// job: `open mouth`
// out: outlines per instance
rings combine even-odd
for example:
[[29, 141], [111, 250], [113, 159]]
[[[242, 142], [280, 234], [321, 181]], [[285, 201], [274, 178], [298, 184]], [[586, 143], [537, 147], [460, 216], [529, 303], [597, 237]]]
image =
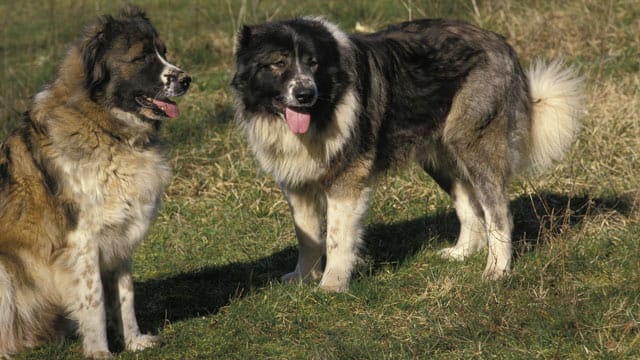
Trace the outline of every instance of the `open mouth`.
[[141, 106], [148, 109], [152, 110], [154, 115], [172, 118], [175, 118], [179, 116], [179, 112], [178, 107], [176, 103], [168, 99], [163, 99], [153, 98], [143, 95], [135, 97], [135, 101]]
[[311, 117], [310, 112], [310, 108], [304, 107], [293, 107], [287, 106], [283, 103], [275, 99], [272, 102], [275, 108], [284, 113], [285, 120], [289, 128], [293, 133], [298, 134], [303, 134], [307, 132], [309, 128], [310, 124]]

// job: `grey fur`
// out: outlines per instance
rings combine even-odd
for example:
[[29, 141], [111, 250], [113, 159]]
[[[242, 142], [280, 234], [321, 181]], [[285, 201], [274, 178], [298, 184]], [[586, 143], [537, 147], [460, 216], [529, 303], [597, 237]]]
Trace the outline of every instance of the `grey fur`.
[[[289, 201], [299, 242], [300, 254], [296, 270], [284, 276], [285, 280], [321, 278], [320, 287], [340, 292], [347, 289], [361, 240], [362, 222], [377, 179], [388, 170], [408, 160], [416, 160], [453, 199], [462, 226], [457, 245], [440, 251], [443, 256], [459, 260], [488, 245], [488, 258], [483, 277], [496, 280], [510, 271], [512, 218], [508, 206], [507, 187], [512, 176], [530, 165], [532, 158], [545, 153], [543, 136], [551, 128], [565, 126], [567, 135], [559, 138], [563, 152], [573, 140], [579, 124], [577, 118], [581, 109], [579, 83], [574, 76], [554, 66], [542, 67], [535, 79], [527, 79], [513, 50], [500, 35], [461, 22], [442, 20], [422, 20], [404, 23], [370, 35], [347, 35], [322, 18], [305, 18], [263, 24], [243, 29], [240, 39], [233, 84], [237, 97], [237, 117], [261, 166], [273, 175]], [[315, 78], [318, 98], [314, 105], [300, 110], [311, 115], [309, 132], [297, 135], [287, 129], [282, 111], [298, 104], [274, 102], [266, 89], [274, 89], [273, 99], [283, 98], [276, 90], [287, 91], [285, 84], [302, 75]], [[547, 94], [565, 105], [558, 124], [541, 118], [549, 103], [542, 100]], [[540, 83], [545, 75], [549, 81], [548, 94], [541, 93], [532, 98], [531, 85]], [[270, 66], [267, 59], [276, 52], [280, 58], [277, 72], [270, 72], [261, 66]], [[320, 262], [323, 253], [327, 257], [323, 274]], [[337, 51], [337, 58], [329, 56]]]

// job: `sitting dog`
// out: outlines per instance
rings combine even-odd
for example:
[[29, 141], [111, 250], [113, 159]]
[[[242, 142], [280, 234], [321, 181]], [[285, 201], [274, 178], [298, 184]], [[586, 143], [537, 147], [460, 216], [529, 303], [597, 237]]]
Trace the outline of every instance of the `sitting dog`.
[[163, 119], [178, 117], [178, 107], [170, 98], [185, 94], [192, 78], [165, 59], [165, 45], [143, 11], [134, 7], [126, 7], [117, 17], [103, 16], [86, 28], [80, 43], [71, 47], [60, 68], [58, 78], [36, 95], [30, 108], [23, 116], [21, 124], [0, 147], [0, 359], [49, 340], [62, 338], [72, 329], [81, 335], [84, 355], [93, 358], [109, 357], [107, 322], [118, 330], [127, 350], [140, 350], [159, 344], [158, 336], [141, 334], [134, 312], [134, 298], [131, 268], [133, 250], [143, 239], [160, 203], [164, 188], [170, 178], [170, 171], [159, 142], [158, 129]]

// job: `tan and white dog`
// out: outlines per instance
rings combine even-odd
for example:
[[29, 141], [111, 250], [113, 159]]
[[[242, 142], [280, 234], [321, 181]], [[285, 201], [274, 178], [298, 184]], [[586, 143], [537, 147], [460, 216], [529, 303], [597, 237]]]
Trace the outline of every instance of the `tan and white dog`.
[[0, 359], [50, 340], [59, 339], [74, 330], [82, 337], [84, 356], [99, 358], [110, 357], [107, 336], [107, 322], [116, 329], [128, 350], [138, 350], [157, 345], [159, 337], [140, 333], [134, 310], [134, 297], [131, 264], [134, 248], [142, 241], [159, 206], [164, 187], [170, 179], [170, 171], [159, 143], [158, 130], [161, 119], [178, 117], [178, 107], [169, 98], [184, 94], [190, 85], [190, 76], [164, 59], [165, 47], [143, 10], [128, 6], [116, 17], [104, 16], [86, 28], [82, 39], [70, 49], [60, 68], [58, 78], [36, 95], [20, 126], [0, 147]]

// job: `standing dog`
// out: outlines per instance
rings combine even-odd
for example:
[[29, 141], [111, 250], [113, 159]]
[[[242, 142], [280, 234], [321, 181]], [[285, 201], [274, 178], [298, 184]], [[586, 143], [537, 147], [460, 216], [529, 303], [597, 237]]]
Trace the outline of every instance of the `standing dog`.
[[159, 337], [141, 334], [135, 317], [131, 262], [134, 248], [142, 241], [159, 206], [164, 187], [170, 179], [170, 170], [163, 155], [158, 137], [159, 123], [165, 118], [178, 117], [178, 107], [169, 98], [184, 94], [189, 87], [190, 77], [165, 59], [165, 47], [146, 15], [139, 9], [127, 6], [118, 17], [104, 16], [86, 28], [83, 39], [69, 51], [60, 68], [58, 78], [36, 96], [20, 127], [0, 146], [0, 358], [40, 344], [45, 340], [64, 336], [69, 324], [74, 324], [82, 338], [84, 355], [94, 358], [108, 357], [107, 318], [123, 338], [127, 350], [138, 350], [157, 345]]
[[[362, 231], [362, 220], [373, 192], [376, 178], [394, 165], [410, 159], [417, 160], [439, 185], [453, 197], [461, 228], [457, 244], [440, 252], [446, 258], [463, 259], [488, 244], [488, 259], [483, 277], [496, 280], [510, 271], [512, 218], [508, 206], [507, 186], [512, 175], [530, 166], [540, 168], [560, 158], [572, 143], [579, 127], [578, 116], [581, 110], [580, 80], [556, 62], [546, 65], [538, 61], [525, 76], [513, 50], [501, 36], [461, 22], [442, 20], [422, 20], [406, 22], [369, 35], [347, 35], [325, 19], [303, 18], [245, 27], [240, 31], [236, 59], [236, 71], [232, 81], [237, 100], [237, 117], [260, 164], [280, 185], [291, 207], [299, 246], [299, 256], [295, 271], [284, 276], [284, 280], [321, 278], [320, 288], [336, 291], [346, 291], [356, 258]], [[324, 272], [320, 265], [323, 254], [327, 257]]]

